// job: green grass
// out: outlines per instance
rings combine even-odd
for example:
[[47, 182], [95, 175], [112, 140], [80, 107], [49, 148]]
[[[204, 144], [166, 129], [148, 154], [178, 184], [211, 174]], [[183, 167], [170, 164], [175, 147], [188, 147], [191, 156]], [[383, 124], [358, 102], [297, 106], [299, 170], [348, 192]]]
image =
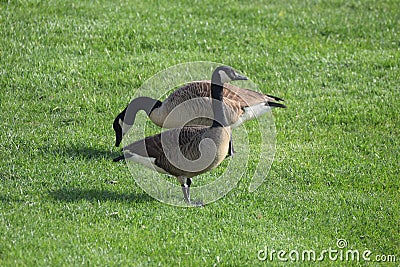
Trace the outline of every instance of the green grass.
[[[336, 247], [337, 238], [347, 239], [348, 248], [372, 251], [371, 259], [380, 254], [393, 254], [400, 262], [400, 192], [399, 183], [400, 69], [400, 5], [398, 1], [228, 1], [224, 2], [204, 1], [174, 3], [167, 1], [99, 1], [1, 1], [0, 6], [0, 156], [0, 266], [68, 266], [72, 265], [183, 266], [265, 266], [269, 263], [257, 260], [257, 252], [265, 247], [277, 250], [321, 250]], [[255, 193], [249, 193], [246, 188], [255, 164], [249, 164], [248, 175], [224, 198], [203, 208], [182, 209], [162, 204], [154, 200], [139, 188], [124, 164], [115, 164], [110, 160], [121, 153], [114, 145], [114, 135], [111, 125], [115, 115], [128, 103], [136, 88], [157, 72], [175, 64], [200, 60], [219, 62], [235, 67], [256, 82], [262, 91], [285, 98], [288, 109], [274, 111], [277, 134], [276, 158], [264, 183]], [[357, 262], [335, 262], [339, 265], [357, 265]], [[333, 262], [326, 259], [322, 263], [328, 266]]]

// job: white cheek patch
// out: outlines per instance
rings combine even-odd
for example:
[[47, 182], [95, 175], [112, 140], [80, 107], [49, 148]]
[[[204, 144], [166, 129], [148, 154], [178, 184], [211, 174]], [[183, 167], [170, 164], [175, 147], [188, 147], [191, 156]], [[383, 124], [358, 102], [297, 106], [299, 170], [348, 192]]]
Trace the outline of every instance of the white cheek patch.
[[125, 133], [129, 131], [128, 130], [133, 126], [125, 123], [120, 119], [119, 120], [119, 124], [122, 129], [122, 135], [127, 134]]
[[221, 76], [221, 82], [223, 83], [227, 83], [231, 81], [231, 80], [228, 75], [227, 75], [225, 71], [220, 70], [219, 73], [220, 78]]

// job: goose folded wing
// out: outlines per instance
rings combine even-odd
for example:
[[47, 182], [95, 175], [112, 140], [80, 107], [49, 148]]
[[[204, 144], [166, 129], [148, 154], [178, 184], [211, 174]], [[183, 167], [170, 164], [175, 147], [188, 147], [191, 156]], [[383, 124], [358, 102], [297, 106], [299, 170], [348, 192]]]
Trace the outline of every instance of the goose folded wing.
[[[178, 146], [182, 149], [187, 149], [187, 147], [194, 146], [198, 142], [203, 132], [207, 127], [203, 126], [194, 126], [190, 127], [187, 127], [172, 129], [156, 135], [150, 136], [138, 141], [134, 142], [127, 146], [123, 149], [124, 151], [136, 154], [144, 157], [157, 158], [165, 152], [164, 149], [170, 149], [171, 146]], [[178, 144], [177, 143], [172, 140], [177, 140]]]

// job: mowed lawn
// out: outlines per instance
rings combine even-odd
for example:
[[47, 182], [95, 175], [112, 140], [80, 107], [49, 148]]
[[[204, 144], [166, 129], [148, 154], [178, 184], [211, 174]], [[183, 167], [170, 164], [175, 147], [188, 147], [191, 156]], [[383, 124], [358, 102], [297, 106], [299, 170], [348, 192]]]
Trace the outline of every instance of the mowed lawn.
[[[398, 266], [400, 260], [400, 148], [400, 2], [395, 0], [373, 1], [336, 0], [329, 1], [188, 1], [177, 3], [169, 1], [0, 1], [0, 266], [19, 266], [265, 266], [285, 261], [308, 265], [312, 260], [302, 259], [302, 251], [315, 251], [320, 265], [363, 265], [367, 256], [371, 265], [384, 266], [376, 261], [384, 260]], [[154, 74], [170, 66], [191, 61], [212, 61], [232, 66], [256, 83], [261, 91], [284, 98], [287, 109], [273, 111], [277, 134], [275, 160], [262, 185], [252, 194], [247, 189], [256, 164], [249, 162], [247, 173], [227, 196], [202, 208], [179, 208], [159, 203], [141, 190], [125, 163], [113, 163], [112, 158], [121, 154], [114, 144], [113, 119], [126, 105], [139, 87]], [[359, 260], [345, 258], [348, 250], [359, 251]], [[216, 172], [198, 177], [203, 180], [215, 179]], [[251, 129], [255, 122], [249, 122], [244, 127]], [[257, 145], [251, 151], [257, 155]]]

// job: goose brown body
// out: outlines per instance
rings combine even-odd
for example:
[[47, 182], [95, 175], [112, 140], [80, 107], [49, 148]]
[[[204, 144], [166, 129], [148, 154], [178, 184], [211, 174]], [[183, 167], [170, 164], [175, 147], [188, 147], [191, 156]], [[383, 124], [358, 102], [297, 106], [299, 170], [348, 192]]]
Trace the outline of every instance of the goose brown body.
[[[174, 176], [183, 176], [190, 178], [211, 170], [220, 164], [227, 155], [230, 141], [230, 128], [218, 127], [196, 126], [185, 127], [168, 130], [159, 134], [142, 139], [124, 147], [124, 154], [121, 158], [129, 158], [138, 155], [152, 160], [155, 167], [159, 167], [156, 170], [162, 173], [167, 173]], [[214, 143], [217, 149], [214, 159], [210, 163], [210, 164], [199, 170], [194, 171], [186, 170], [177, 166], [181, 160], [180, 155], [183, 155], [186, 159], [191, 161], [198, 160], [201, 156], [200, 143], [209, 137]], [[172, 141], [177, 139], [178, 146]], [[179, 149], [179, 151], [174, 150]]]
[[[141, 97], [133, 100], [116, 118], [113, 125], [116, 133], [116, 146], [119, 146], [123, 136], [134, 123], [136, 112], [141, 109], [145, 110], [151, 120], [157, 125], [164, 128], [172, 128], [195, 125], [203, 125], [210, 126], [212, 123], [212, 114], [211, 81], [205, 80], [191, 82], [180, 87], [172, 93], [162, 102], [151, 98]], [[285, 108], [285, 106], [279, 102], [284, 100], [278, 97], [263, 94], [252, 90], [246, 89], [230, 84], [225, 83], [223, 86], [223, 105], [227, 123], [233, 128], [240, 126], [245, 121], [258, 117], [276, 107]]]
[[[212, 109], [211, 86], [211, 81], [197, 81], [186, 84], [175, 91], [165, 100], [161, 106], [153, 110], [149, 115], [150, 119], [157, 125], [164, 128], [173, 128], [183, 126], [182, 123], [186, 123], [186, 125], [205, 125], [210, 126], [212, 123]], [[260, 104], [260, 103], [271, 104], [282, 99], [265, 95], [258, 92], [246, 89], [240, 88], [234, 85], [228, 84], [224, 84], [223, 93], [223, 99], [225, 115], [229, 125], [240, 126], [235, 124], [246, 111], [246, 108]], [[186, 112], [172, 111], [182, 104], [181, 110]], [[175, 116], [167, 120], [165, 119], [172, 114]], [[278, 106], [284, 107], [283, 103]]]

